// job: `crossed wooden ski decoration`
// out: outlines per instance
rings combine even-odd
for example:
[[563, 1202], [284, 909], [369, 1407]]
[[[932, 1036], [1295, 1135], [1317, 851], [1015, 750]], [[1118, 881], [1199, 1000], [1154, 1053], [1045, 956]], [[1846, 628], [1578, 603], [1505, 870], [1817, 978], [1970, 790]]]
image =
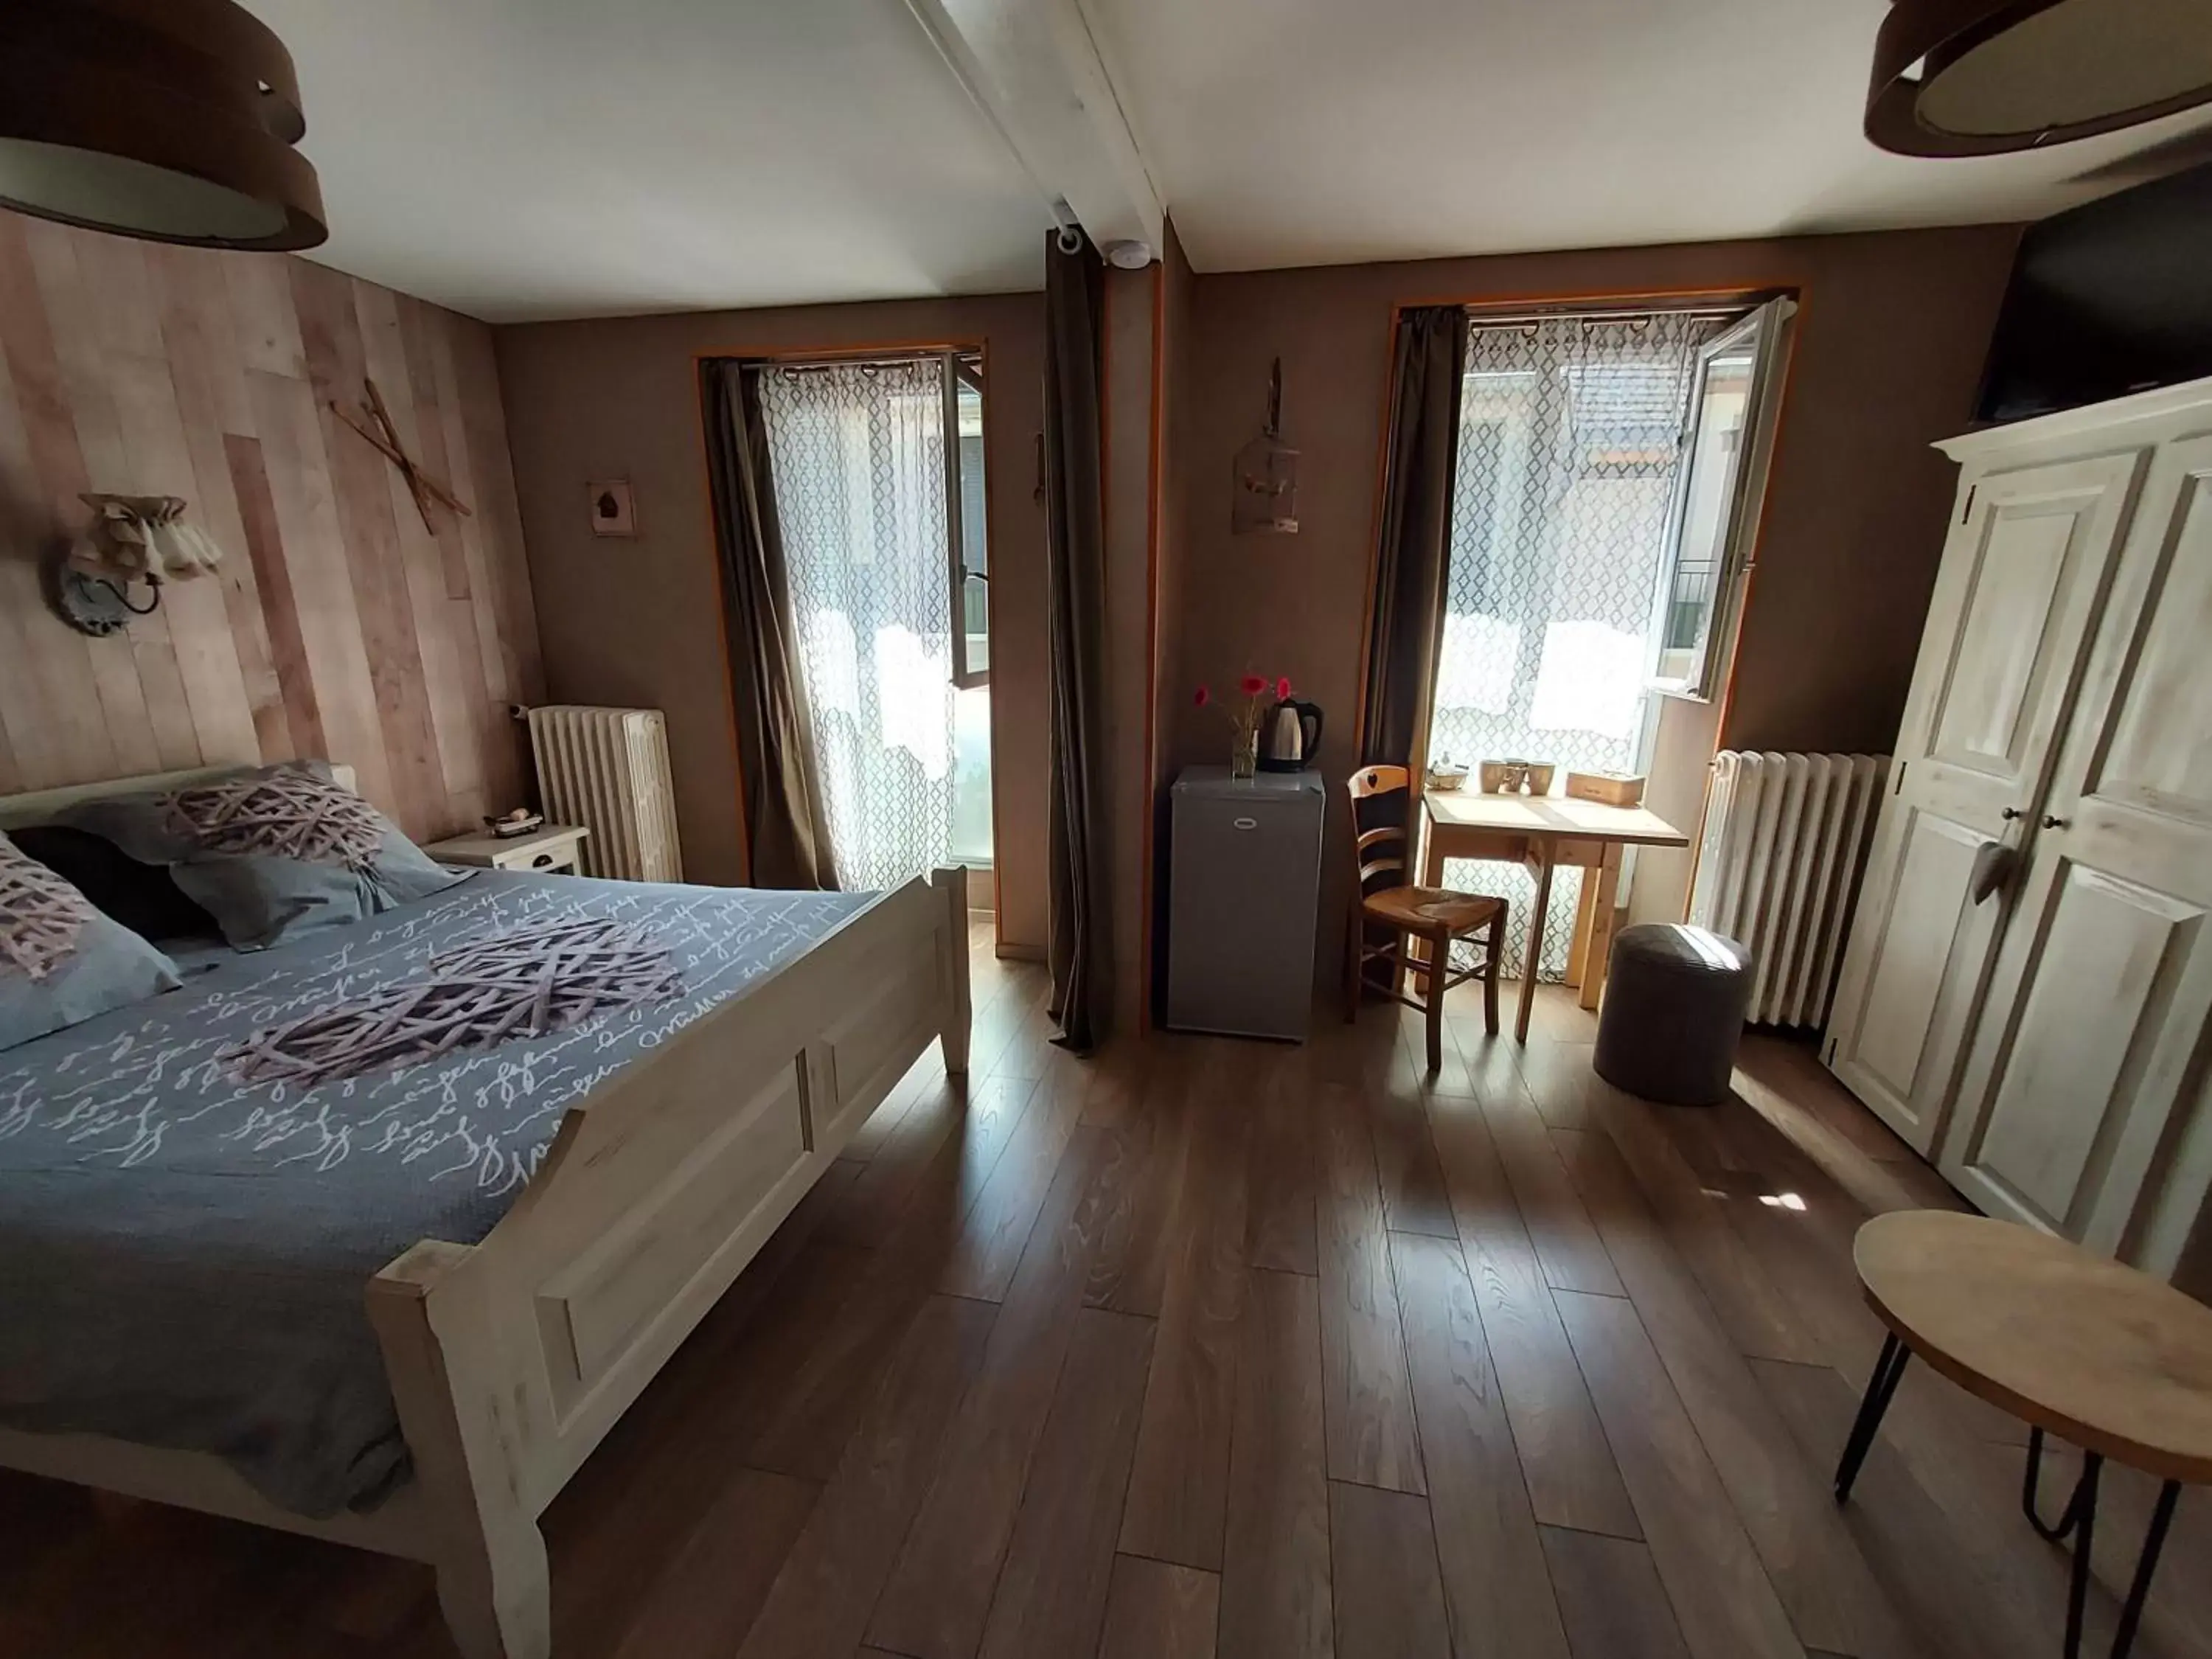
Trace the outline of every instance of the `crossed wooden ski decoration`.
[[422, 517], [426, 531], [434, 536], [437, 530], [431, 519], [430, 504], [434, 501], [459, 515], [469, 515], [471, 510], [440, 482], [429, 477], [406, 452], [384, 400], [372, 378], [364, 381], [368, 399], [367, 410], [351, 408], [333, 398], [329, 404], [334, 413], [398, 468]]

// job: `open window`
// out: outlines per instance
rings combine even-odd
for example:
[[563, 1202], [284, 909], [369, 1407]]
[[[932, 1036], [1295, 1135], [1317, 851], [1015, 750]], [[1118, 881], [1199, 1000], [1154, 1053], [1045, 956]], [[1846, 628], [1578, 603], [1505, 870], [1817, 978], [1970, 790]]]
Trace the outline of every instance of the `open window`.
[[985, 485], [981, 367], [978, 358], [957, 355], [950, 357], [945, 386], [949, 548], [952, 615], [950, 630], [955, 687], [966, 691], [987, 685], [989, 677], [988, 602], [989, 564]]
[[1795, 302], [1784, 297], [1761, 306], [1700, 347], [1690, 385], [1667, 556], [1662, 560], [1651, 629], [1652, 690], [1675, 696], [1711, 700], [1719, 690], [1756, 539], [1772, 447]]

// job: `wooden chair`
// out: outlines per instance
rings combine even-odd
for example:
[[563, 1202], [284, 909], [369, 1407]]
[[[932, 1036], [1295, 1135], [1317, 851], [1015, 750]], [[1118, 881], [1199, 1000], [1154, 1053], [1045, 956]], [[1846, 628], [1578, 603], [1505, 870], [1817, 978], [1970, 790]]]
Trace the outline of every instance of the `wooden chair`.
[[[1356, 878], [1347, 927], [1345, 1017], [1355, 1019], [1364, 988], [1373, 989], [1425, 1014], [1427, 1069], [1432, 1073], [1441, 1066], [1443, 997], [1450, 988], [1479, 976], [1484, 981], [1486, 1029], [1494, 1036], [1499, 1030], [1498, 978], [1508, 907], [1505, 899], [1407, 884], [1408, 830], [1396, 826], [1364, 828], [1359, 813], [1362, 801], [1408, 790], [1410, 775], [1404, 767], [1376, 764], [1353, 774], [1347, 783]], [[1480, 933], [1481, 959], [1472, 968], [1455, 972], [1450, 966], [1452, 942]], [[1400, 972], [1421, 977], [1425, 994], [1418, 1002], [1398, 989]], [[1390, 943], [1370, 947], [1365, 931], [1370, 921], [1392, 929]], [[1370, 978], [1366, 964], [1379, 959], [1389, 965], [1387, 982]], [[1413, 958], [1406, 947], [1410, 938], [1423, 940], [1426, 957]], [[1376, 885], [1377, 878], [1397, 878], [1391, 884]]]

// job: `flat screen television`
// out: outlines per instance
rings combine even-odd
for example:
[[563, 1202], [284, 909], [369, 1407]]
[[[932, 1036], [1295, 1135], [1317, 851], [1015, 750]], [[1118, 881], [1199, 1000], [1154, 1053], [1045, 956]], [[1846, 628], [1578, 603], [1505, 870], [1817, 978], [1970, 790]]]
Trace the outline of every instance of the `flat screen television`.
[[2130, 189], [2039, 222], [2024, 236], [1992, 344], [1977, 414], [1982, 422], [2003, 422], [2212, 374], [2212, 162]]

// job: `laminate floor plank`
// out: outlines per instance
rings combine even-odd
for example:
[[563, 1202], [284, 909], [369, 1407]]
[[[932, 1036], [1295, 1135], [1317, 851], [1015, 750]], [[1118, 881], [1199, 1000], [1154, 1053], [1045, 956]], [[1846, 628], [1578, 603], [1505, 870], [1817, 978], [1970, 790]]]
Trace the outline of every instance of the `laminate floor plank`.
[[1741, 1521], [1799, 1634], [1810, 1644], [1867, 1659], [1917, 1654], [1920, 1650], [1835, 1511], [1826, 1472], [1810, 1463], [1724, 1332], [1664, 1227], [1646, 1205], [1613, 1141], [1602, 1133], [1558, 1131], [1556, 1134], [1629, 1291], [1636, 1314]]
[[778, 1573], [739, 1653], [739, 1659], [842, 1659], [857, 1647], [899, 1540], [903, 1536], [933, 1476], [945, 1431], [981, 1358], [998, 1308], [964, 1298], [931, 1297], [920, 1310], [872, 1395], [871, 1404]]
[[1735, 1231], [1672, 1139], [1663, 1121], [1679, 1109], [1658, 1107], [1599, 1082], [1593, 1092], [1593, 1114], [1630, 1171], [1646, 1203], [1664, 1226], [1667, 1241], [1695, 1275], [1708, 1301], [1740, 1352], [1765, 1358], [1819, 1364], [1826, 1356], [1816, 1334], [1808, 1329], [1799, 1309], [1775, 1285], [1761, 1261]]
[[990, 1607], [980, 1650], [981, 1659], [1027, 1659], [1032, 1655], [1094, 1653], [1103, 1630], [1122, 1511], [1155, 1334], [1154, 1321], [1105, 1310], [1082, 1309], [1048, 1421], [1030, 1468], [1014, 1531]]
[[[1747, 1037], [1732, 1078], [1733, 1091], [1840, 1184], [1870, 1214], [1929, 1207], [1923, 1198], [1899, 1172], [1903, 1167], [1871, 1156], [1852, 1136], [1836, 1128], [1826, 1115], [1811, 1110], [1791, 1091], [1794, 1073], [1759, 1056], [1765, 1053], [1760, 1038]], [[1778, 1087], [1773, 1079], [1790, 1085]]]
[[[1929, 1651], [1954, 1659], [2008, 1659], [2055, 1647], [2061, 1566], [2014, 1510], [2008, 1520], [1972, 1532], [1957, 1525], [1886, 1437], [1876, 1439], [1840, 1517], [1903, 1608], [1923, 1633]], [[1831, 1461], [1838, 1454], [1857, 1407], [1856, 1392], [1830, 1368], [1755, 1360], [1759, 1382], [1810, 1456]], [[2107, 1651], [2093, 1644], [2085, 1652]]]
[[1403, 1315], [1412, 1387], [1430, 1483], [1434, 1543], [1457, 1659], [1566, 1659], [1568, 1646], [1547, 1582], [1545, 1557], [1473, 1290], [1457, 1243], [1397, 1233], [1390, 1242]]
[[[1799, 1149], [1741, 1101], [1734, 1098], [1674, 1125], [1674, 1138], [1751, 1251], [1820, 1341], [1825, 1360], [1856, 1387], [1864, 1388], [1887, 1332], [1866, 1304], [1851, 1262], [1851, 1245], [1868, 1213]], [[1961, 1389], [1926, 1366], [1908, 1368], [1892, 1409], [1908, 1417], [1924, 1412], [1948, 1419], [1960, 1435], [2024, 1447], [2027, 1431], [2019, 1420]]]
[[1045, 1201], [978, 1371], [948, 1434], [946, 1456], [917, 1514], [866, 1628], [871, 1642], [922, 1659], [966, 1659], [976, 1651], [1021, 1499], [1023, 1483], [1052, 1407], [1082, 1305], [1083, 1288], [1111, 1193], [1101, 1188], [1109, 1132], [1088, 1127], [1077, 1130]]
[[1429, 1127], [1424, 1097], [1430, 1091], [1389, 1085], [1366, 1094], [1386, 1225], [1392, 1231], [1418, 1233], [1449, 1239], [1457, 1238], [1447, 1189]]
[[1802, 1646], [1714, 1467], [1632, 1304], [1620, 1299], [1558, 1291], [1556, 1301], [1636, 1505], [1645, 1541], [1693, 1659], [1802, 1659]]
[[1612, 1262], [1549, 1136], [1545, 1120], [1524, 1102], [1504, 1099], [1486, 1103], [1482, 1109], [1547, 1282], [1552, 1288], [1619, 1296], [1626, 1294]]
[[1478, 1099], [1487, 1101], [1505, 1095], [1526, 1095], [1522, 1072], [1522, 1047], [1512, 1036], [1510, 1014], [1498, 1034], [1489, 1033], [1480, 1016], [1479, 1003], [1469, 1003], [1459, 1012], [1447, 1012], [1446, 1034], [1459, 1053], [1464, 1071]]
[[937, 1286], [942, 1292], [992, 1301], [1004, 1300], [1060, 1164], [1080, 1120], [1086, 1080], [1077, 1061], [1064, 1059], [1036, 1083], [1029, 1107], [1014, 1127], [953, 1247]]
[[1191, 1099], [1193, 1142], [1183, 1200], [1176, 1211], [1177, 1241], [1169, 1271], [1120, 1536], [1123, 1552], [1217, 1572], [1221, 1565], [1240, 1316], [1246, 1287], [1243, 1261], [1253, 1117], [1244, 1100], [1207, 1087]]
[[1049, 992], [1049, 976], [1038, 965], [1011, 963], [1002, 988], [988, 1003], [973, 1005], [969, 1056], [969, 1075], [974, 1078], [994, 1076]]
[[1331, 1659], [1334, 1646], [1328, 1487], [1323, 1413], [1317, 1281], [1295, 1273], [1254, 1270], [1247, 1280], [1248, 1316], [1242, 1325], [1220, 1600], [1218, 1650], [1224, 1659]]
[[1289, 1050], [1268, 1057], [1259, 1066], [1248, 1198], [1247, 1261], [1254, 1267], [1317, 1275], [1315, 1158], [1310, 1100], [1310, 1073]]
[[1454, 1206], [1467, 1269], [1534, 1516], [1541, 1522], [1632, 1538], [1641, 1537], [1639, 1523], [1526, 1231], [1482, 1112], [1460, 1103], [1431, 1102], [1431, 1127]]
[[1519, 1058], [1520, 1076], [1530, 1103], [1548, 1127], [1578, 1129], [1591, 1127], [1589, 1096], [1597, 1081], [1591, 1068], [1593, 1042], [1560, 1042], [1534, 1035]]
[[1085, 1298], [1088, 1304], [1157, 1317], [1164, 1295], [1176, 1207], [1182, 1194], [1190, 1141], [1188, 1101], [1193, 1072], [1199, 1068], [1204, 1039], [1176, 1038], [1168, 1054], [1147, 1073], [1144, 1108], [1128, 1125], [1116, 1131], [1135, 1169], [1132, 1177], [1117, 1188], [1121, 1199], [1094, 1257]]
[[856, 1130], [841, 1154], [841, 1159], [864, 1165], [873, 1159], [924, 1091], [945, 1077], [940, 1050], [933, 1044], [918, 1057], [866, 1121]]
[[[764, 1406], [745, 1456], [749, 1465], [811, 1479], [826, 1480], [854, 1425], [872, 1383], [915, 1313], [931, 1293], [979, 1195], [1035, 1090], [1033, 1080], [985, 1081], [956, 1107], [930, 1160], [898, 1195], [898, 1212], [830, 1327], [786, 1375], [777, 1397]], [[853, 1184], [857, 1194], [880, 1165], [880, 1159]]]
[[1427, 1501], [1418, 1496], [1332, 1480], [1328, 1487], [1335, 1659], [1454, 1659]]
[[1119, 1554], [1114, 1561], [1105, 1624], [1097, 1659], [1214, 1659], [1218, 1615], [1219, 1583], [1218, 1575], [1168, 1563]]
[[[2208, 1533], [2212, 1533], [2212, 1491], [2185, 1486], [2180, 1495], [2145, 1613], [2136, 1652], [2179, 1659], [2207, 1659], [2212, 1651], [2212, 1583], [2191, 1565], [2207, 1561]], [[2100, 1605], [2114, 1607], [2130, 1584], [2160, 1485], [2156, 1478], [2107, 1461], [2100, 1482], [2093, 1563]], [[2045, 1516], [2056, 1514], [2078, 1480], [2081, 1465], [2078, 1449], [2047, 1437], [2039, 1498]], [[2017, 1486], [2025, 1468], [2025, 1450], [1985, 1443], [1962, 1451], [1990, 1487]], [[2094, 1651], [2085, 1638], [2084, 1653]]]
[[1357, 1095], [1341, 1085], [1322, 1085], [1316, 1091], [1322, 1188], [1318, 1213], [1320, 1304], [1328, 1462], [1331, 1478], [1420, 1494], [1425, 1488], [1369, 1122]]
[[[719, 1499], [681, 1545], [648, 1579], [615, 1652], [616, 1659], [658, 1659], [678, 1654], [726, 1654], [736, 1651], [761, 1611], [771, 1587], [823, 1489], [810, 1482], [757, 1470], [739, 1469], [727, 1473]], [[594, 1650], [588, 1641], [579, 1638], [569, 1651]]]
[[1644, 1543], [1547, 1526], [1540, 1533], [1556, 1601], [1564, 1613], [1573, 1659], [1688, 1659], [1688, 1654], [1667, 1595]]

